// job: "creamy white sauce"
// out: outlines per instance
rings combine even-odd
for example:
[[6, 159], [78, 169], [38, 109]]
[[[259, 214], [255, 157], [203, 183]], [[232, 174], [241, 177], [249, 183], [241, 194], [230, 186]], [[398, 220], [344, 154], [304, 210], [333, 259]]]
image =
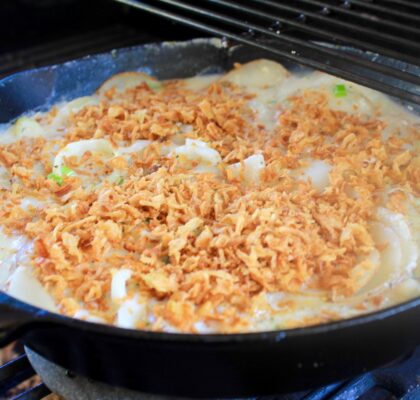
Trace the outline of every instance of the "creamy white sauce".
[[[269, 61], [256, 61], [228, 73], [221, 79], [241, 86], [256, 96], [248, 102], [257, 116], [257, 123], [263, 125], [268, 132], [278, 124], [279, 113], [288, 105], [287, 98], [309, 88], [325, 91], [331, 108], [351, 113], [376, 115], [388, 125], [383, 133], [383, 140], [387, 140], [397, 128], [406, 133], [409, 125], [420, 124], [420, 118], [408, 112], [380, 93], [340, 79], [316, 72], [305, 76], [292, 76], [279, 64]], [[385, 303], [390, 305], [420, 295], [420, 272], [418, 251], [419, 243], [419, 213], [411, 208], [408, 222], [404, 216], [382, 208], [378, 212], [378, 221], [371, 224], [371, 233], [376, 243], [388, 244], [380, 255], [380, 273], [374, 275], [364, 287], [360, 294], [370, 293], [385, 286], [392, 287]], [[16, 298], [55, 312], [57, 307], [50, 295], [34, 276], [28, 258], [30, 243], [22, 236], [10, 237], [0, 232], [0, 287]], [[159, 90], [157, 82], [142, 74], [128, 73], [121, 78], [113, 77], [102, 85], [97, 95], [78, 99], [60, 105], [58, 113], [50, 126], [43, 126], [31, 117], [21, 117], [11, 126], [4, 127], [5, 131], [0, 134], [0, 144], [12, 143], [20, 138], [42, 136], [47, 137], [60, 136], [69, 116], [87, 105], [96, 105], [105, 92], [115, 86], [119, 92], [146, 82], [154, 90]], [[278, 315], [268, 318], [263, 311], [256, 313], [252, 330], [263, 330], [286, 325], [294, 321], [316, 316], [326, 312], [335, 312], [345, 319], [359, 313], [350, 303], [332, 303], [318, 295], [295, 295], [280, 293], [267, 295], [268, 302], [273, 305], [281, 301], [293, 300], [297, 306], [289, 310], [280, 307]], [[213, 173], [220, 175], [221, 155], [208, 143], [198, 140], [185, 139], [183, 135], [193, 128], [189, 125], [183, 125], [172, 143], [162, 146], [162, 153], [170, 157], [181, 157], [180, 162], [187, 166], [192, 162], [199, 163], [194, 168], [197, 173]], [[110, 295], [117, 307], [115, 324], [121, 327], [134, 328], [141, 322], [153, 321], [153, 315], [148, 312], [146, 303], [138, 295], [128, 296], [127, 287], [133, 272], [129, 270], [123, 269], [114, 273]], [[54, 157], [54, 172], [60, 176], [65, 157], [81, 156], [87, 151], [99, 153], [106, 161], [118, 155], [140, 154], [151, 142], [147, 140], [139, 140], [128, 146], [115, 147], [106, 139], [90, 139], [69, 144]], [[295, 178], [311, 181], [315, 189], [321, 192], [330, 186], [329, 174], [334, 167], [321, 160], [310, 159], [307, 166], [294, 172]], [[238, 163], [226, 167], [247, 183], [258, 183], [259, 175], [265, 164], [264, 156], [256, 154]], [[191, 90], [200, 91], [221, 78], [218, 74], [191, 78], [184, 81], [185, 87]], [[81, 308], [73, 317], [104, 323], [103, 319]], [[10, 189], [10, 177], [6, 169], [0, 165], [0, 189]], [[339, 99], [333, 95], [332, 88], [338, 84], [346, 84], [348, 95]], [[217, 332], [217, 326], [209, 326], [201, 321], [194, 326], [199, 333]], [[28, 197], [19, 205], [26, 209], [30, 206], [37, 208], [42, 207], [42, 202]], [[166, 331], [175, 331], [168, 323]], [[144, 230], [141, 234], [148, 235], [150, 231]]]
[[212, 83], [218, 80], [220, 76], [221, 75], [215, 74], [210, 75], [200, 76], [189, 78], [184, 80], [183, 83], [187, 89], [195, 91], [198, 91], [204, 89], [210, 85]]

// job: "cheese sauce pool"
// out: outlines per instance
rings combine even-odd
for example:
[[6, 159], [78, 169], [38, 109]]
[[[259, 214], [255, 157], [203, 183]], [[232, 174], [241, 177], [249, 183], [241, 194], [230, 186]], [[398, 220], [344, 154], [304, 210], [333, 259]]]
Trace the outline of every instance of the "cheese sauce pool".
[[[0, 185], [3, 207], [0, 217], [0, 288], [16, 298], [45, 309], [93, 322], [114, 324], [121, 327], [180, 332], [223, 332], [260, 331], [305, 326], [354, 316], [387, 307], [420, 296], [418, 180], [420, 176], [418, 154], [420, 119], [376, 91], [317, 72], [303, 76], [292, 75], [277, 63], [258, 59], [224, 74], [196, 77], [180, 81], [159, 82], [143, 73], [124, 73], [111, 78], [93, 95], [60, 104], [47, 113], [22, 116], [0, 134]], [[218, 211], [190, 213], [172, 220], [166, 206], [177, 193], [163, 199], [158, 182], [172, 182], [177, 173], [181, 180], [209, 179], [202, 183], [228, 193], [235, 191], [235, 201], [258, 195], [259, 206], [247, 214], [259, 222], [247, 228], [239, 213], [226, 214], [216, 223]], [[315, 230], [306, 232], [301, 225], [275, 226], [274, 236], [283, 230], [279, 243], [267, 233], [256, 235], [277, 211], [264, 196], [272, 190], [272, 197], [302, 191], [315, 201], [314, 209], [304, 210]], [[115, 206], [98, 210], [100, 199], [120, 195], [157, 173], [153, 201], [132, 195], [118, 215]], [[349, 205], [342, 221], [329, 223], [316, 204], [318, 200], [334, 207], [331, 197], [338, 190]], [[311, 246], [298, 230], [326, 241], [326, 253], [307, 263], [301, 260], [298, 246]], [[341, 137], [318, 128], [329, 115], [337, 119], [338, 115], [361, 129]], [[235, 112], [223, 109], [225, 120], [221, 120], [211, 96], [219, 96], [225, 90], [234, 110], [236, 101], [244, 103]], [[364, 225], [356, 221], [357, 202], [372, 201]], [[160, 118], [153, 109], [167, 91], [166, 98], [173, 108]], [[259, 133], [243, 134], [236, 138], [226, 120]], [[241, 307], [232, 287], [247, 291], [249, 302]], [[379, 133], [375, 143], [367, 134], [363, 147], [356, 142], [369, 129]], [[365, 145], [370, 152], [359, 166], [352, 152], [362, 151]], [[305, 107], [309, 127], [299, 126], [299, 107]], [[252, 148], [246, 137], [265, 137]], [[128, 121], [117, 134], [111, 131], [123, 121]], [[371, 172], [358, 176], [360, 165]], [[154, 190], [144, 185], [144, 197]], [[205, 263], [206, 251], [215, 261]], [[319, 110], [324, 110], [326, 117], [319, 119]], [[149, 101], [142, 106], [142, 93]], [[295, 250], [284, 250], [283, 243]], [[283, 262], [281, 271], [274, 265]], [[78, 226], [77, 218], [87, 224]], [[238, 123], [237, 112], [244, 118]], [[298, 145], [308, 140], [308, 147]], [[236, 142], [244, 142], [243, 150]], [[238, 210], [245, 210], [246, 202]]]

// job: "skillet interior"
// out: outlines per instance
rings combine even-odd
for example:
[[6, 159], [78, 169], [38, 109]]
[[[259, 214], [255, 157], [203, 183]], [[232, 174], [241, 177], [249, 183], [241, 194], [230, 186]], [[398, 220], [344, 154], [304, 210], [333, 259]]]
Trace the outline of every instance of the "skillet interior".
[[[50, 314], [1, 294], [0, 303], [3, 319], [0, 323], [6, 334], [25, 332], [24, 342], [41, 355], [65, 367], [98, 380], [147, 392], [194, 397], [221, 397], [262, 395], [302, 389], [341, 379], [388, 362], [411, 350], [420, 340], [415, 327], [420, 323], [420, 298], [404, 304], [370, 315], [316, 327], [266, 333], [229, 335], [190, 335], [144, 332], [97, 325]], [[212, 39], [180, 43], [170, 43], [129, 48], [60, 65], [19, 73], [0, 82], [0, 122], [6, 122], [29, 110], [45, 108], [54, 103], [92, 93], [106, 78], [122, 71], [139, 70], [156, 76], [161, 79], [191, 76], [200, 73], [220, 72], [229, 69], [236, 61], [243, 62], [265, 55], [260, 51], [242, 47], [227, 49], [221, 45], [221, 41]], [[295, 71], [303, 68], [284, 63], [289, 68]]]

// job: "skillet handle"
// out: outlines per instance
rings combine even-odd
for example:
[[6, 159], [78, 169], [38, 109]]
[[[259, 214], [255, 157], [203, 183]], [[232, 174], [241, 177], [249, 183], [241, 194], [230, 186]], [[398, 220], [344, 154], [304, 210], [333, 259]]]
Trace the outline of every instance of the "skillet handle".
[[[5, 295], [0, 292], [0, 348], [1, 348], [20, 337], [25, 333], [36, 320], [36, 316], [28, 310], [25, 310], [8, 303]], [[6, 303], [2, 301], [6, 299]]]

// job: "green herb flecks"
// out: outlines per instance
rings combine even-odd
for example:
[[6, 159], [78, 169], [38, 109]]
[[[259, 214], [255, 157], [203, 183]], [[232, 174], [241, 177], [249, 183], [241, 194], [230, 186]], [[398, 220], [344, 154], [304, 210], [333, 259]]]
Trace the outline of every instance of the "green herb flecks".
[[60, 176], [53, 173], [51, 173], [46, 177], [49, 179], [54, 181], [60, 186], [62, 185], [63, 181], [63, 177]]
[[74, 176], [77, 174], [73, 170], [66, 166], [62, 166], [60, 170], [61, 176], [64, 177]]
[[60, 186], [63, 184], [64, 180], [67, 177], [74, 176], [77, 174], [73, 170], [66, 166], [61, 166], [59, 170], [60, 174], [53, 173], [53, 172], [48, 175], [47, 178], [54, 181], [55, 182]]
[[345, 85], [343, 84], [339, 84], [335, 85], [333, 92], [336, 98], [338, 98], [345, 97], [347, 94], [347, 89]]

